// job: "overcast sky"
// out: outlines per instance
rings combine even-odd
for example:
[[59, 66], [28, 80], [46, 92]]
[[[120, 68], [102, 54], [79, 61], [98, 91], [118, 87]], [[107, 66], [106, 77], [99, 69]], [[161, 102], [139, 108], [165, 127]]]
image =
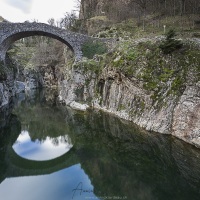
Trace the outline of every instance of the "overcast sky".
[[1, 16], [9, 21], [14, 22], [23, 22], [28, 20], [30, 21], [37, 20], [40, 22], [48, 23], [47, 22], [48, 19], [53, 18], [56, 20], [58, 20], [63, 17], [66, 12], [69, 12], [76, 9], [75, 6], [75, 0], [0, 0], [0, 16]]

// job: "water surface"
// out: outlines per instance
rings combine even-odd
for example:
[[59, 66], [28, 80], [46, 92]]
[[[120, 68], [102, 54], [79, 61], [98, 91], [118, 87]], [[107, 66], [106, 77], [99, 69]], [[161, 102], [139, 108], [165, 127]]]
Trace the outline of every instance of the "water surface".
[[200, 199], [200, 150], [173, 137], [147, 132], [127, 122], [121, 120], [113, 116], [98, 111], [78, 112], [57, 103], [56, 96], [45, 96], [43, 92], [26, 96], [21, 95], [19, 99], [15, 101], [15, 105], [14, 109], [10, 115], [6, 115], [6, 120], [1, 124], [0, 135], [0, 196], [2, 200], [66, 200], [75, 199], [79, 200], [90, 199], [102, 199], [157, 200], [179, 199], [183, 200], [190, 199]]
[[51, 138], [48, 136], [44, 139], [46, 140], [41, 141], [37, 139], [34, 141], [32, 141], [29, 132], [26, 130], [22, 130], [16, 141], [12, 147], [17, 154], [22, 157], [27, 159], [39, 161], [50, 160], [58, 157], [64, 154], [69, 151], [72, 147], [73, 146], [71, 143], [70, 138], [66, 135], [53, 138]]

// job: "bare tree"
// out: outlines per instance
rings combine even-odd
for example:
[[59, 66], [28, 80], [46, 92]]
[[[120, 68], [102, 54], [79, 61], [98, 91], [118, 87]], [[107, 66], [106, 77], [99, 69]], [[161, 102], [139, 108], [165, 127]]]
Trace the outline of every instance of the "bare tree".
[[78, 9], [75, 11], [80, 11], [80, 6], [83, 5], [81, 0], [74, 0], [75, 4], [75, 8]]
[[55, 26], [55, 19], [53, 18], [51, 18], [47, 21], [49, 25], [54, 26]]
[[77, 18], [76, 14], [73, 10], [71, 13], [66, 12], [64, 17], [61, 19], [60, 24], [62, 28], [69, 29], [73, 28], [75, 26]]

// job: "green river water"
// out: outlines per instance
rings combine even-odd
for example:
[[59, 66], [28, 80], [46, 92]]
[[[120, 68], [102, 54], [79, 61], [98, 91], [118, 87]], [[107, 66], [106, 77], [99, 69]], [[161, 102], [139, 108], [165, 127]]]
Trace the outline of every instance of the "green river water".
[[1, 113], [0, 146], [0, 200], [84, 200], [88, 199], [92, 200], [109, 199], [144, 200], [191, 200], [200, 199], [200, 150], [182, 141], [170, 136], [147, 132], [126, 121], [121, 120], [112, 115], [95, 110], [91, 110], [84, 113], [82, 112], [73, 110], [58, 103], [55, 95], [45, 95], [43, 91], [36, 91], [29, 95], [21, 94], [14, 101], [14, 106], [12, 114], [6, 115], [6, 121]]

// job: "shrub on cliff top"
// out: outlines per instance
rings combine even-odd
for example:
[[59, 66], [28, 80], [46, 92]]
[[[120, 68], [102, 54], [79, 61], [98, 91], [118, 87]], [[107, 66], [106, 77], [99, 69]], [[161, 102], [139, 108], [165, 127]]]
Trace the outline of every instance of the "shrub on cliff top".
[[176, 35], [175, 31], [171, 29], [172, 30], [170, 30], [166, 33], [166, 37], [164, 41], [160, 44], [159, 48], [161, 49], [164, 54], [169, 54], [176, 50], [180, 49], [183, 45], [184, 44], [180, 43], [182, 42], [174, 38]]

